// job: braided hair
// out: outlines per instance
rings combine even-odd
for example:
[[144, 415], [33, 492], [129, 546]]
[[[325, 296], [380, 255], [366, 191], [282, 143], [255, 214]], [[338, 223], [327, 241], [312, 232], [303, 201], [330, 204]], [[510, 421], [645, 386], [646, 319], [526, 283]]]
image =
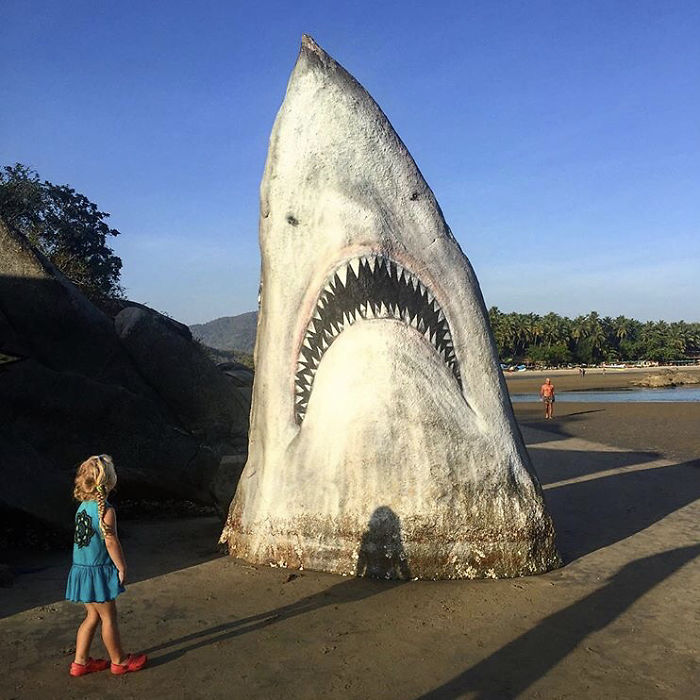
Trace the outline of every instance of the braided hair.
[[113, 533], [104, 521], [106, 497], [116, 484], [116, 474], [112, 458], [108, 455], [103, 454], [90, 457], [81, 464], [77, 471], [74, 484], [73, 496], [77, 501], [93, 500], [97, 501], [99, 526], [103, 537]]

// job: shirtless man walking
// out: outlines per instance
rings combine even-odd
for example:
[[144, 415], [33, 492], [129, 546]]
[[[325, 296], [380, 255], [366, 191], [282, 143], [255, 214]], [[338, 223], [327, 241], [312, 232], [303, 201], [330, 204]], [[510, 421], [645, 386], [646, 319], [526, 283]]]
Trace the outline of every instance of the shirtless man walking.
[[540, 396], [545, 405], [545, 419], [549, 419], [553, 418], [553, 405], [555, 401], [555, 390], [554, 386], [551, 382], [550, 378], [546, 378], [544, 383], [540, 389]]

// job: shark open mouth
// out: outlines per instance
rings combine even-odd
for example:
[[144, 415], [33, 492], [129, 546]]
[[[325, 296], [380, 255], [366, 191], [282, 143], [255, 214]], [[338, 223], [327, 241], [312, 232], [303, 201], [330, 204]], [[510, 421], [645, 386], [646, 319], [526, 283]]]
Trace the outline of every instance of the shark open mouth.
[[303, 422], [310, 397], [316, 372], [325, 352], [345, 328], [360, 320], [391, 319], [401, 321], [418, 332], [437, 353], [453, 375], [461, 390], [461, 379], [448, 321], [430, 289], [413, 273], [395, 261], [378, 254], [372, 254], [347, 260], [331, 274], [322, 289], [299, 351], [297, 371], [295, 381], [295, 417], [298, 424]]

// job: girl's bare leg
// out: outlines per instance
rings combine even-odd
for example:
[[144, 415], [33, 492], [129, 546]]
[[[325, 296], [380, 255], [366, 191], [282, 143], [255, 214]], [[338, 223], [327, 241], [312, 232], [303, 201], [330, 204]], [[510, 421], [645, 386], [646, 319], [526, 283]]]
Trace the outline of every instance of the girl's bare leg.
[[86, 616], [78, 629], [76, 639], [75, 663], [82, 665], [86, 663], [89, 656], [90, 647], [98, 624], [100, 620], [98, 612], [93, 603], [85, 603], [86, 612]]
[[105, 603], [93, 603], [96, 609], [102, 624], [102, 638], [109, 655], [112, 663], [121, 664], [126, 661], [126, 655], [123, 650], [121, 642], [117, 618], [117, 613], [116, 602], [113, 600]]

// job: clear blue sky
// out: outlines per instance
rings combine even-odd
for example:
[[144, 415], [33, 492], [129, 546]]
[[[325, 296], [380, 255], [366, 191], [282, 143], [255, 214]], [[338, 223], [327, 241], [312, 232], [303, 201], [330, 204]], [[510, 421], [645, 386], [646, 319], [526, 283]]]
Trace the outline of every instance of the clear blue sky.
[[642, 319], [700, 320], [700, 3], [695, 1], [449, 2], [357, 0], [353, 2], [139, 2], [3, 0], [1, 21], [0, 164], [23, 162], [56, 184], [70, 184], [112, 214], [111, 223], [123, 232], [113, 245], [124, 262], [123, 279], [128, 295], [190, 324], [250, 310], [256, 307], [259, 266], [257, 239], [258, 190], [270, 131], [304, 32], [309, 33], [359, 80], [377, 100], [412, 153], [478, 275], [486, 302], [505, 311], [622, 314]]

